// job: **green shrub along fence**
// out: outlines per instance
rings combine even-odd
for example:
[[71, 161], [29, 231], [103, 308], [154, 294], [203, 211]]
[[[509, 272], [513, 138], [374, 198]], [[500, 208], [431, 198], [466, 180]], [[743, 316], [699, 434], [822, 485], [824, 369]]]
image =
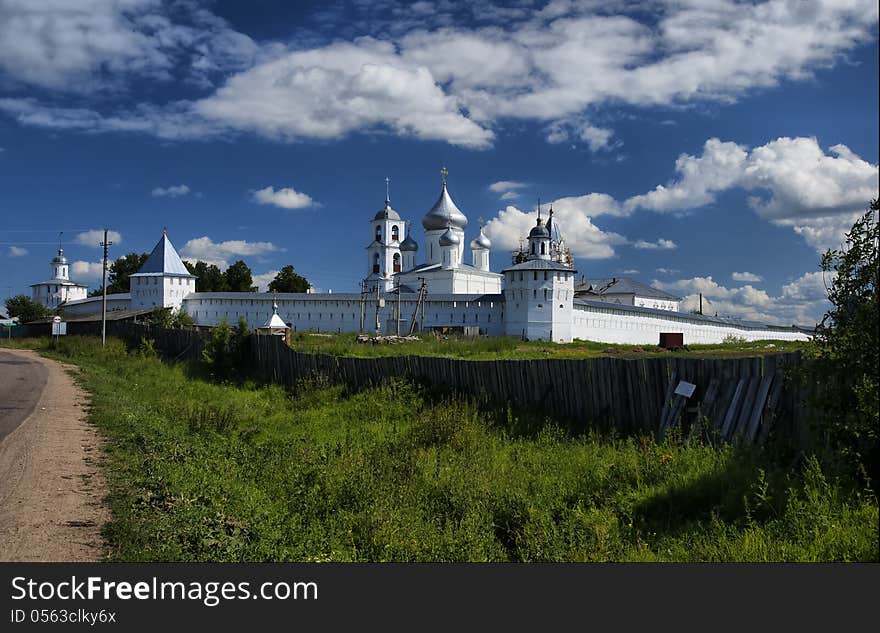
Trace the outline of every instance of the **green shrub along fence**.
[[[370, 358], [346, 357], [293, 351], [277, 336], [250, 336], [239, 373], [257, 380], [293, 387], [300, 380], [321, 375], [334, 382], [360, 389], [394, 377], [406, 378], [472, 395], [483, 401], [538, 410], [569, 425], [574, 431], [593, 430], [627, 435], [662, 435], [677, 427], [685, 434], [703, 432], [725, 441], [763, 444], [771, 434], [797, 449], [806, 447], [804, 416], [805, 393], [796, 369], [802, 362], [799, 352], [744, 358], [711, 359], [670, 356], [639, 359], [608, 358], [481, 361], [411, 355]], [[155, 349], [172, 361], [200, 361], [209, 333], [192, 330], [171, 330], [130, 323], [107, 323], [107, 335], [118, 336], [134, 347], [144, 338], [153, 339]], [[68, 335], [100, 335], [100, 323], [69, 323]], [[691, 397], [676, 396], [674, 390], [681, 380], [697, 385]]]

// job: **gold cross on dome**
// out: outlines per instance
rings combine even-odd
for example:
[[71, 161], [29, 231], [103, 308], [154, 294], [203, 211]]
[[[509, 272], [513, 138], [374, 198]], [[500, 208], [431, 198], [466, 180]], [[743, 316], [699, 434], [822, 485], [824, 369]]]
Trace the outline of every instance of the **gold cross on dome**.
[[443, 185], [446, 185], [447, 178], [448, 172], [447, 168], [444, 166], [440, 171], [442, 177], [442, 181]]

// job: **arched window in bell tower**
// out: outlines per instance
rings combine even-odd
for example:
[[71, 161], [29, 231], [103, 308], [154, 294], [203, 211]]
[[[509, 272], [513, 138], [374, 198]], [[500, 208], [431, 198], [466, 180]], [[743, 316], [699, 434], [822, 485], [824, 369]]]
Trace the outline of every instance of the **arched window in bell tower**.
[[377, 225], [375, 229], [375, 241], [380, 242], [381, 244], [382, 238], [381, 229], [381, 225]]
[[544, 242], [542, 242], [540, 246], [540, 250], [541, 254], [542, 255], [546, 254], [545, 250], [545, 246], [546, 246]]
[[401, 270], [401, 258], [399, 253], [395, 253], [393, 257], [393, 272], [398, 274]]
[[373, 259], [373, 273], [378, 274], [380, 271], [380, 257], [378, 253], [375, 253]]
[[399, 229], [397, 225], [393, 225], [391, 231], [392, 241], [399, 241]]

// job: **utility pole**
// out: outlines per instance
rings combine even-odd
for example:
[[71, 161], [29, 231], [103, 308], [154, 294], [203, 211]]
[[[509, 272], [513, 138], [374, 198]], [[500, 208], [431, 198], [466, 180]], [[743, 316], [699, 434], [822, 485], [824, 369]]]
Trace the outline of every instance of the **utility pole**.
[[381, 333], [380, 314], [380, 293], [379, 282], [377, 279], [376, 288], [376, 307], [375, 328], [375, 332], [377, 336]]
[[703, 316], [703, 297], [701, 292], [699, 295], [699, 314]]
[[102, 302], [102, 349], [106, 344], [106, 320], [107, 284], [108, 262], [108, 248], [113, 243], [108, 241], [108, 231], [105, 227], [103, 242], [98, 244], [103, 247], [103, 267]]
[[424, 278], [418, 278], [422, 281], [420, 288], [421, 315], [420, 324], [420, 335], [424, 330], [424, 320], [425, 304], [425, 300], [427, 289], [426, 283]]
[[396, 334], [399, 338], [400, 334], [400, 329], [401, 307], [401, 288], [398, 280], [397, 289], [397, 296], [396, 319]]
[[361, 309], [360, 314], [359, 331], [360, 335], [364, 333], [365, 313], [365, 304], [366, 284], [366, 280], [362, 280], [361, 285], [361, 294], [360, 305]]

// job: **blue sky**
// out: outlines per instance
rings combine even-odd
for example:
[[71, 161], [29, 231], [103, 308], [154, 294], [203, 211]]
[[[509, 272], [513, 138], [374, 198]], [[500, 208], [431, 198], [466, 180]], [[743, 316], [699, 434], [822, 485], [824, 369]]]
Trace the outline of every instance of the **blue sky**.
[[700, 291], [715, 312], [778, 322], [810, 324], [822, 315], [825, 278], [817, 269], [820, 251], [840, 244], [845, 230], [878, 192], [878, 13], [876, 2], [555, 2], [459, 3], [445, 2], [211, 2], [140, 0], [0, 0], [0, 294], [19, 294], [47, 276], [59, 230], [76, 279], [93, 286], [98, 282], [100, 250], [92, 231], [107, 226], [116, 233], [111, 256], [150, 250], [165, 227], [182, 256], [224, 263], [244, 258], [263, 283], [288, 262], [323, 290], [354, 290], [365, 273], [370, 219], [384, 201], [386, 176], [391, 178], [391, 203], [421, 236], [420, 219], [438, 197], [441, 166], [448, 167], [450, 193], [469, 218], [468, 235], [475, 236], [480, 216], [493, 243], [492, 269], [508, 264], [510, 251], [534, 221], [536, 199], [552, 204], [581, 274], [591, 277], [628, 275], [683, 296], [691, 306]]

